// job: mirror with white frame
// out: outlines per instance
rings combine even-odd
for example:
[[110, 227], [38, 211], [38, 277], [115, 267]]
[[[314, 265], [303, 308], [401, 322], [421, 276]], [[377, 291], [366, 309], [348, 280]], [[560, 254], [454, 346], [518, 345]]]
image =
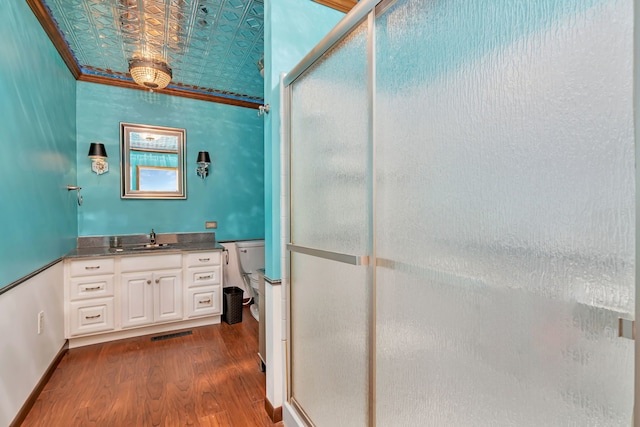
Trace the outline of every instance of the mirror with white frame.
[[186, 135], [185, 129], [126, 123], [120, 123], [121, 151], [121, 198], [129, 199], [133, 198], [150, 199], [186, 199], [185, 155]]

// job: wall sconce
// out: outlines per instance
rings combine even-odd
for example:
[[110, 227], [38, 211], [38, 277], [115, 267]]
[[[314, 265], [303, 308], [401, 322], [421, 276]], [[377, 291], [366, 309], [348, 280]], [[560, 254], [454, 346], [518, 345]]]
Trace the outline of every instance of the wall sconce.
[[108, 164], [106, 160], [107, 156], [106, 150], [103, 143], [95, 143], [91, 142], [88, 156], [92, 161], [92, 171], [99, 175], [108, 172]]
[[209, 154], [207, 151], [201, 151], [198, 153], [197, 162], [198, 166], [196, 170], [198, 176], [203, 179], [208, 176], [209, 173], [208, 168], [211, 162]]

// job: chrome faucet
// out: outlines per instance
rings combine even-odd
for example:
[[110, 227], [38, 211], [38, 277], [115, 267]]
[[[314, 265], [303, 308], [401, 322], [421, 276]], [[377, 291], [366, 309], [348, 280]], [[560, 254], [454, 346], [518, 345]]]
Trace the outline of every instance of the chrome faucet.
[[150, 235], [149, 234], [150, 239], [150, 243], [151, 245], [155, 245], [156, 243], [156, 232], [155, 234], [154, 229], [152, 229]]

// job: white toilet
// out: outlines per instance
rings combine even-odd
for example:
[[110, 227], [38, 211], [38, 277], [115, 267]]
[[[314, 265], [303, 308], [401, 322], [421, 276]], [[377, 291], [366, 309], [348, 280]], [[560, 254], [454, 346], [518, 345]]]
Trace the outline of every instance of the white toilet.
[[[265, 260], [264, 240], [252, 240], [250, 241], [240, 241], [233, 243], [224, 243], [225, 248], [229, 251], [229, 261], [227, 278], [226, 283], [227, 286], [238, 286], [244, 288], [248, 295], [254, 298], [254, 304], [251, 305], [250, 310], [253, 317], [257, 320], [259, 319], [259, 297], [258, 293], [259, 283], [259, 277], [257, 270], [264, 268]], [[242, 283], [232, 283], [241, 279]]]

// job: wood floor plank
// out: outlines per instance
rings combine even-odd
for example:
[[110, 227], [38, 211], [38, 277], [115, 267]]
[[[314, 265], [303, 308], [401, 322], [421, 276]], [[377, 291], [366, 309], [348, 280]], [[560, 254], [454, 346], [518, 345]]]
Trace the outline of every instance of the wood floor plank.
[[136, 426], [270, 427], [284, 425], [271, 423], [264, 409], [265, 381], [257, 355], [258, 343], [258, 325], [245, 306], [242, 322], [231, 325], [225, 323], [192, 329], [190, 335], [152, 341], [150, 336], [140, 337], [72, 349], [64, 356], [24, 421], [23, 426], [65, 427], [70, 426]]

